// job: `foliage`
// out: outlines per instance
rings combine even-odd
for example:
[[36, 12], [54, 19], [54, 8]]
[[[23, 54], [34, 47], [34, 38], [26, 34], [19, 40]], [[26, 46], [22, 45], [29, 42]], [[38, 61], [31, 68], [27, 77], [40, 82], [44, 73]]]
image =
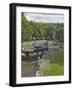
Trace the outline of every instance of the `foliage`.
[[21, 13], [21, 24], [22, 38], [22, 42], [26, 41], [37, 40], [44, 40], [42, 39], [51, 40], [57, 40], [63, 43], [64, 41], [64, 25], [62, 24], [55, 24], [51, 23], [53, 24], [49, 23], [45, 24], [46, 23], [35, 23], [32, 21], [28, 21], [26, 18], [24, 13]]
[[28, 41], [32, 40], [32, 25], [31, 27], [30, 22], [27, 21], [25, 15], [24, 17], [24, 13], [22, 13], [21, 17], [22, 15], [21, 20], [21, 24], [22, 26], [21, 27], [22, 31], [21, 29], [22, 33], [22, 43], [24, 41]]
[[59, 28], [57, 32], [56, 31], [56, 35], [55, 38], [61, 42], [64, 43], [64, 32], [63, 28]]

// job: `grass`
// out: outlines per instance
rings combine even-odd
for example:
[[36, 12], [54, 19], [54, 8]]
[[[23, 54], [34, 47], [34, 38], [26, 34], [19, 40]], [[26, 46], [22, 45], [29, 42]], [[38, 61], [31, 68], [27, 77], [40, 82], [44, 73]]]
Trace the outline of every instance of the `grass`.
[[55, 76], [60, 75], [64, 75], [64, 66], [59, 64], [50, 64], [50, 69], [48, 69], [44, 71], [43, 72], [43, 76]]
[[52, 51], [52, 57], [51, 55], [52, 59], [51, 61], [50, 59], [50, 63], [47, 64], [49, 64], [47, 69], [42, 72], [44, 74], [41, 76], [51, 76], [64, 75], [64, 56], [63, 51], [56, 50], [58, 51]]
[[51, 63], [54, 63], [63, 65], [64, 63], [64, 51], [62, 50], [55, 50], [53, 51], [52, 52], [52, 58]]

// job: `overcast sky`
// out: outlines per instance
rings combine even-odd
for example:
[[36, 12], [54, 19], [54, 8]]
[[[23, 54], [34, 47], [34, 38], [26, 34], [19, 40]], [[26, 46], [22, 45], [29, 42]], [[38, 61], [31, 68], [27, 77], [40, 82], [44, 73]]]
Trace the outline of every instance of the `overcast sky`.
[[64, 23], [64, 15], [63, 14], [51, 13], [24, 13], [28, 21], [38, 22], [49, 23]]

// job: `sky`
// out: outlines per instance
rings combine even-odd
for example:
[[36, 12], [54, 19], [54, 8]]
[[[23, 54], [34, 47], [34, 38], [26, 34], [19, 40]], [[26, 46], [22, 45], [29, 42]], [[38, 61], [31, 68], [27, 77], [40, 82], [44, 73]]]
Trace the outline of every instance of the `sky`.
[[64, 14], [50, 13], [24, 13], [24, 14], [28, 21], [38, 22], [41, 23], [39, 22], [46, 23], [64, 23]]

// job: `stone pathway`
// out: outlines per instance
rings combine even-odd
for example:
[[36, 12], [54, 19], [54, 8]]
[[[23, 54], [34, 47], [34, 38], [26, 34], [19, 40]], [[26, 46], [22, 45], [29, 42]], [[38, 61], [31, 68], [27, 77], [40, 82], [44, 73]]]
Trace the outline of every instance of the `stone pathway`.
[[50, 68], [49, 65], [50, 62], [48, 53], [46, 52], [47, 53], [43, 55], [43, 59], [40, 59], [38, 63], [39, 67], [39, 69], [36, 73], [36, 75], [37, 77], [42, 76], [43, 76], [43, 71], [47, 69], [48, 68]]
[[36, 76], [42, 76], [43, 75], [43, 71], [47, 69], [47, 68], [51, 68], [49, 66], [50, 61], [46, 59], [44, 59], [41, 63], [39, 67], [39, 71], [37, 71]]

